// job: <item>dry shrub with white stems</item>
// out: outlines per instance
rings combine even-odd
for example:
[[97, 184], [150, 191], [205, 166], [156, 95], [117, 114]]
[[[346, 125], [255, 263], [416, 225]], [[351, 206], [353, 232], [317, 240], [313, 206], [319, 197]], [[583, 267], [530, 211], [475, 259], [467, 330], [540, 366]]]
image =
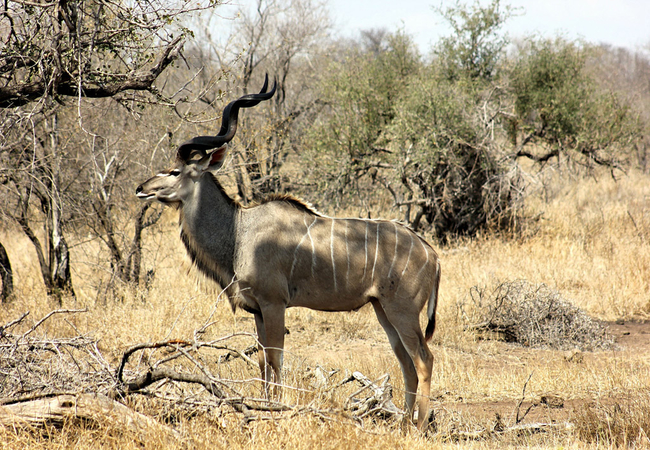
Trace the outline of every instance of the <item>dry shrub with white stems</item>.
[[469, 299], [459, 302], [458, 306], [463, 316], [470, 322], [467, 326], [470, 330], [478, 333], [484, 337], [491, 335], [496, 338], [530, 347], [538, 347], [562, 350], [577, 349], [585, 351], [608, 349], [612, 348], [614, 343], [602, 323], [594, 319], [581, 309], [575, 306], [558, 292], [544, 284], [536, 285], [524, 280], [502, 282], [492, 289], [475, 286], [470, 290]]

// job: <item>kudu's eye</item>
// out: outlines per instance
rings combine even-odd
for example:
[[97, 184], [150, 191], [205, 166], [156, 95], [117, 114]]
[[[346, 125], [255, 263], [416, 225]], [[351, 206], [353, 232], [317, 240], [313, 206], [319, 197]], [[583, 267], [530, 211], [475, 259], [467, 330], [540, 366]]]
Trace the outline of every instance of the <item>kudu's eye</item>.
[[169, 173], [171, 176], [175, 176], [175, 177], [180, 175], [181, 173], [182, 172], [178, 169], [174, 169], [169, 172]]

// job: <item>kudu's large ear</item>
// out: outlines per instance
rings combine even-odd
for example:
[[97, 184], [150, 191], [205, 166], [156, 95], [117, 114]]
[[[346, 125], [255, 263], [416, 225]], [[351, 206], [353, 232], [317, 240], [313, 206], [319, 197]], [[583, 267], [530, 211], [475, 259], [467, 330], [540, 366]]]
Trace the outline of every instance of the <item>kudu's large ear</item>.
[[226, 145], [220, 147], [209, 153], [209, 163], [206, 169], [211, 171], [219, 169], [223, 165], [226, 153], [227, 153]]

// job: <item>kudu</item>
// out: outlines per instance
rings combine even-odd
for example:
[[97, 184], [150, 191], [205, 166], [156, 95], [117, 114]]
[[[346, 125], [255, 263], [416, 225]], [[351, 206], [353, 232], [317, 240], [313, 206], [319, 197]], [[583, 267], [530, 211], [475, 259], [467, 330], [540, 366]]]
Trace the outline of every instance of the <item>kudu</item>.
[[[218, 135], [196, 137], [178, 147], [175, 167], [152, 177], [137, 188], [137, 196], [176, 206], [180, 212], [181, 238], [191, 259], [200, 271], [226, 288], [233, 309], [240, 307], [254, 315], [260, 344], [259, 363], [266, 386], [280, 381], [285, 330], [285, 309], [297, 306], [323, 311], [352, 311], [371, 303], [399, 361], [404, 379], [407, 411], [413, 416], [418, 384], [421, 389], [418, 405], [418, 422], [422, 426], [428, 411], [433, 358], [427, 344], [434, 331], [440, 272], [440, 264], [434, 249], [412, 230], [394, 221], [328, 217], [318, 213], [297, 199], [283, 195], [272, 195], [255, 206], [245, 207], [228, 196], [213, 174], [223, 165], [227, 143], [235, 136], [239, 109], [253, 106], [273, 96], [276, 86], [267, 92], [268, 76], [260, 93], [245, 95], [227, 105], [223, 113], [221, 130]], [[422, 334], [418, 316], [428, 301], [426, 335]]]

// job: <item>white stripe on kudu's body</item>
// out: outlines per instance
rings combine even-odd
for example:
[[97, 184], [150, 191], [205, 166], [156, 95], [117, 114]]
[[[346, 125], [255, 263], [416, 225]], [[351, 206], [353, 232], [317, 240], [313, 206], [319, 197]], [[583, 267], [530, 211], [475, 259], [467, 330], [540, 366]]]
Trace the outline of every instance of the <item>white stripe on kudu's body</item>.
[[[178, 147], [176, 166], [153, 177], [137, 188], [137, 195], [144, 199], [155, 199], [178, 207], [180, 214], [181, 238], [192, 260], [200, 270], [223, 286], [228, 286], [227, 291], [233, 308], [240, 307], [254, 315], [260, 341], [259, 365], [268, 386], [271, 382], [280, 383], [282, 352], [284, 345], [284, 317], [286, 308], [298, 306], [325, 311], [354, 311], [368, 303], [372, 305], [398, 359], [404, 376], [406, 408], [413, 413], [418, 390], [419, 426], [427, 416], [433, 357], [426, 343], [434, 332], [440, 268], [436, 253], [425, 241], [410, 229], [391, 221], [331, 218], [319, 214], [296, 199], [286, 196], [273, 196], [252, 207], [244, 207], [227, 196], [213, 173], [221, 167], [225, 154], [225, 145], [235, 134], [239, 109], [253, 106], [273, 95], [275, 88], [268, 92], [266, 84], [260, 93], [247, 95], [228, 105], [224, 111], [222, 127], [219, 135], [196, 137]], [[426, 305], [428, 323], [424, 335], [419, 324], [419, 315]]]
[[348, 237], [348, 221], [345, 221], [345, 249], [347, 265], [346, 278], [346, 290], [349, 284], [350, 262], [349, 244]]
[[379, 239], [380, 235], [379, 230], [380, 223], [378, 222], [377, 221], [376, 230], [376, 234], [375, 253], [373, 265], [372, 274], [371, 280], [374, 281], [375, 272], [379, 251]]
[[394, 267], [397, 256], [398, 246], [398, 235], [397, 224], [393, 222], [393, 225], [395, 229], [395, 246], [394, 253], [390, 268], [388, 273], [388, 277], [389, 279], [391, 275]]
[[336, 292], [338, 291], [336, 275], [336, 265], [334, 255], [334, 245], [335, 247], [334, 232], [335, 220], [331, 220], [330, 246], [330, 251], [332, 266], [333, 277], [334, 287], [334, 291]]

